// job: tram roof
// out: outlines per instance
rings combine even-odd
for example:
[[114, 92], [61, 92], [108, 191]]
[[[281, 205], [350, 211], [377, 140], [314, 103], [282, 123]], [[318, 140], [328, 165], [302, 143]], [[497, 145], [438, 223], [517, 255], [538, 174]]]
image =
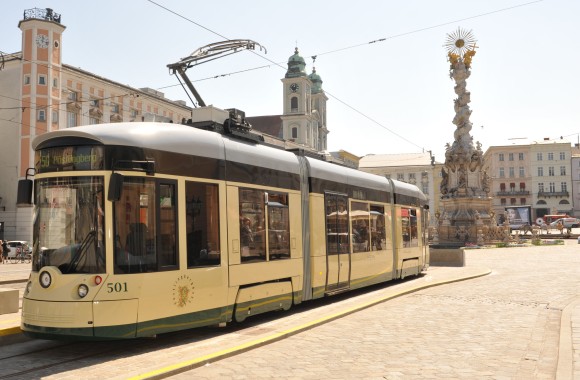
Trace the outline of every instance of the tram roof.
[[133, 122], [129, 123], [119, 123], [88, 125], [64, 129], [46, 133], [35, 138], [32, 144], [33, 149], [37, 149], [40, 145], [52, 139], [69, 137], [93, 140], [99, 144], [105, 145], [138, 147], [206, 157], [237, 162], [285, 171], [291, 173], [299, 173], [299, 169], [296, 156], [292, 153], [249, 142], [227, 137], [215, 132], [204, 130], [181, 124], [150, 122]]
[[383, 177], [347, 167], [329, 163], [311, 158], [307, 158], [310, 166], [310, 175], [313, 177], [343, 183], [349, 185], [354, 185], [382, 191], [391, 191], [391, 186], [387, 179]]
[[422, 202], [426, 203], [427, 199], [426, 195], [421, 191], [420, 191], [418, 187], [412, 184], [407, 183], [396, 180], [392, 180], [395, 186], [395, 193], [409, 196], [420, 199]]

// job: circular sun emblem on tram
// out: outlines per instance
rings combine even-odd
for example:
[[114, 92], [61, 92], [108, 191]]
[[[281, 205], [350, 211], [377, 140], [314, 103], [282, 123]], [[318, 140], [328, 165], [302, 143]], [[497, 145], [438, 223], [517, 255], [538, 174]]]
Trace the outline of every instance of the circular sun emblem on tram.
[[176, 306], [180, 307], [184, 307], [193, 300], [194, 292], [194, 288], [193, 283], [187, 275], [183, 275], [178, 278], [174, 284], [173, 289], [173, 301]]

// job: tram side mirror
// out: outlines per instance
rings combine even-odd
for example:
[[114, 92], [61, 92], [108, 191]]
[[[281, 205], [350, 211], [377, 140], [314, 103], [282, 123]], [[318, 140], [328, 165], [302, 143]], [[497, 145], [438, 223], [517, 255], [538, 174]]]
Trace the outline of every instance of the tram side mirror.
[[22, 179], [18, 181], [17, 196], [17, 206], [26, 205], [32, 205], [33, 185], [33, 181], [29, 179]]
[[121, 200], [121, 193], [123, 185], [123, 175], [116, 173], [112, 173], [110, 179], [108, 193], [108, 200], [114, 202]]

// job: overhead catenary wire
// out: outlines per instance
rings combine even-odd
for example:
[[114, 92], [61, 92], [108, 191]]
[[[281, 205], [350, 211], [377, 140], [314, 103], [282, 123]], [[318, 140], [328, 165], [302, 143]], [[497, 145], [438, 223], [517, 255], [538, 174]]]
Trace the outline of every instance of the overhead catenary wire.
[[[308, 54], [312, 56], [326, 55], [360, 47], [378, 43], [397, 38], [445, 26], [464, 21], [487, 16], [501, 12], [507, 11], [537, 3], [545, 0], [535, 0], [532, 1], [476, 15], [450, 21], [390, 36], [377, 39], [363, 43], [358, 44], [317, 54]], [[325, 94], [341, 103], [373, 123], [378, 126], [425, 152], [431, 150], [420, 146], [408, 139], [402, 136], [345, 101], [341, 100], [326, 89]], [[152, 0], [146, 0], [146, 1], [159, 7], [207, 31], [227, 40], [231, 40], [223, 35], [164, 6]], [[250, 49], [250, 52], [281, 68], [285, 69], [282, 65], [264, 56], [258, 54]]]
[[[455, 20], [385, 37], [362, 43], [320, 53], [312, 54], [317, 56], [331, 54], [372, 44], [375, 44], [389, 40], [445, 26], [459, 22], [486, 16], [497, 13], [511, 10], [544, 1], [545, 0], [535, 0], [532, 1], [476, 15]], [[325, 89], [326, 94], [378, 126], [414, 146], [420, 149], [424, 152], [429, 150], [416, 144], [368, 115], [354, 106], [332, 94], [331, 92]], [[152, 0], [145, 0], [150, 3], [207, 31], [227, 40], [229, 40], [229, 38], [201, 24]], [[270, 67], [272, 65], [264, 65], [257, 67], [251, 68], [228, 73], [211, 76], [192, 81], [197, 82], [223, 77]], [[279, 63], [272, 60], [251, 50], [250, 52], [269, 62], [273, 65], [286, 69], [282, 64], [286, 62]], [[46, 67], [57, 72], [63, 73], [63, 70], [57, 67], [38, 62], [29, 62]], [[76, 102], [82, 102], [96, 100], [104, 100], [109, 98], [127, 96], [125, 95], [117, 95], [106, 98], [93, 98]], [[177, 84], [156, 88], [159, 90], [178, 86], [181, 84]], [[23, 107], [8, 107], [3, 109], [15, 109]], [[59, 105], [71, 103], [70, 101], [59, 103]], [[81, 75], [75, 75], [77, 78], [82, 79]], [[43, 106], [42, 108], [50, 108], [47, 106]], [[67, 71], [68, 75], [72, 74]]]

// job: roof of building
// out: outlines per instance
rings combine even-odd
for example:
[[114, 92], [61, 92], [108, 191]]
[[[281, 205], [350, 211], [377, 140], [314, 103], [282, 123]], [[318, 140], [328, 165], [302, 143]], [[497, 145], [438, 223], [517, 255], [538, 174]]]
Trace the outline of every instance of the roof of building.
[[422, 166], [431, 165], [431, 155], [427, 152], [425, 153], [415, 153], [393, 154], [372, 154], [362, 157], [359, 162], [359, 168], [388, 167], [413, 166]]
[[271, 135], [276, 137], [283, 138], [283, 127], [282, 122], [281, 115], [267, 115], [265, 116], [260, 116], [246, 117], [246, 121], [251, 124], [252, 128], [257, 131]]

